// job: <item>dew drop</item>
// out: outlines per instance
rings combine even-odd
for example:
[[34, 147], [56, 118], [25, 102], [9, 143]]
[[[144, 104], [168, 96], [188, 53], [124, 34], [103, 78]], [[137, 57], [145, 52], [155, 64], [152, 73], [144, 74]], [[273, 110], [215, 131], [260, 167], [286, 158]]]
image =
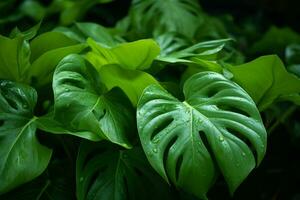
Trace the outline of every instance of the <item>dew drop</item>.
[[157, 149], [155, 148], [154, 148], [151, 150], [155, 153], [157, 153]]
[[152, 152], [148, 151], [150, 152], [147, 152], [148, 157], [152, 157], [153, 156]]
[[222, 143], [224, 140], [225, 139], [221, 136], [220, 135], [219, 139]]
[[246, 154], [245, 152], [244, 152], [242, 152], [242, 156], [244, 156], [245, 158]]
[[0, 85], [0, 86], [4, 86], [3, 87], [7, 84], [5, 82], [1, 82]]
[[79, 181], [82, 182], [83, 182], [84, 178], [82, 177], [81, 176]]
[[157, 138], [154, 138], [152, 142], [156, 144], [160, 141], [159, 138], [155, 137]]
[[65, 88], [65, 92], [69, 92], [70, 90], [71, 89]]

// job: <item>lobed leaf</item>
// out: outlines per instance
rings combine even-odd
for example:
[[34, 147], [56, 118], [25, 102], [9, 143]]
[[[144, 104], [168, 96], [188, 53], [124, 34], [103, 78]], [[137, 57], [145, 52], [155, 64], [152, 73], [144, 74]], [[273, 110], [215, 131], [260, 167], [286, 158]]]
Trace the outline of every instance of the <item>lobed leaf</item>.
[[137, 109], [137, 121], [139, 134], [142, 145], [149, 161], [154, 168], [166, 181], [170, 181], [178, 187], [183, 189], [201, 198], [206, 198], [206, 193], [215, 181], [219, 168], [223, 175], [232, 193], [247, 176], [255, 166], [261, 162], [266, 150], [266, 131], [261, 120], [260, 115], [254, 103], [249, 95], [240, 87], [236, 84], [228, 80], [220, 74], [212, 72], [202, 72], [194, 75], [185, 82], [183, 90], [186, 100], [182, 102], [175, 98], [162, 88], [156, 85], [152, 85], [146, 88], [139, 101]]
[[14, 188], [35, 178], [43, 172], [47, 166], [53, 151], [40, 144], [36, 136], [36, 131], [37, 127], [36, 122], [37, 118], [33, 116], [33, 112], [37, 99], [37, 93], [30, 87], [9, 81], [1, 80], [0, 83], [0, 147], [1, 145], [0, 154], [0, 194], [7, 192]]

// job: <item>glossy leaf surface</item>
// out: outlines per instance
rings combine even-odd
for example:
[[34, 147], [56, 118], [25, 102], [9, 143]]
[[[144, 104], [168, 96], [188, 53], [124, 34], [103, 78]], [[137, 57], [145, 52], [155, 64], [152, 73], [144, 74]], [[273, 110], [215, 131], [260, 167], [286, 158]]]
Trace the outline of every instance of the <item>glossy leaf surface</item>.
[[194, 75], [185, 82], [183, 90], [186, 100], [182, 102], [175, 98], [162, 88], [156, 85], [152, 85], [146, 88], [138, 104], [137, 115], [137, 121], [139, 134], [142, 145], [149, 161], [154, 168], [165, 180], [170, 181], [180, 188], [192, 193], [201, 198], [205, 198], [206, 193], [214, 182], [219, 168], [229, 186], [232, 194], [238, 186], [247, 176], [255, 166], [261, 162], [266, 150], [266, 132], [255, 104], [247, 93], [240, 87], [236, 84], [228, 80], [220, 74], [212, 72], [202, 72]]

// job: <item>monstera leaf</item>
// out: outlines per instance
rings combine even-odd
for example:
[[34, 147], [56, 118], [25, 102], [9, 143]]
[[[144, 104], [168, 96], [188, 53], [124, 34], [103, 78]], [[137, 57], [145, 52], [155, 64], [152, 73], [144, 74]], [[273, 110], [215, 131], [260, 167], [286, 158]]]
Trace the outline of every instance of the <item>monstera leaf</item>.
[[157, 85], [152, 85], [146, 88], [138, 103], [137, 116], [138, 129], [141, 142], [148, 159], [154, 168], [165, 180], [173, 182], [176, 186], [194, 194], [201, 198], [205, 198], [206, 193], [216, 178], [218, 168], [227, 182], [232, 194], [238, 186], [246, 177], [255, 166], [261, 162], [266, 150], [266, 132], [259, 113], [254, 103], [248, 94], [240, 87], [219, 74], [214, 72], [202, 72], [194, 75], [185, 82], [183, 91], [185, 96], [185, 101], [182, 102], [175, 98], [166, 91]]
[[54, 97], [55, 101], [54, 109], [55, 115], [54, 117], [57, 121], [62, 123], [69, 133], [80, 137], [95, 141], [106, 139], [112, 142], [126, 147], [130, 146], [128, 139], [129, 135], [135, 130], [134, 121], [134, 116], [131, 105], [125, 94], [118, 88], [114, 88], [107, 93], [106, 90], [101, 82], [100, 83], [98, 72], [91, 66], [86, 64], [84, 60], [81, 56], [73, 54], [64, 58], [57, 67], [54, 73], [53, 82]]
[[37, 118], [33, 116], [33, 112], [37, 99], [37, 93], [30, 87], [8, 81], [2, 80], [0, 82], [0, 161], [0, 194], [4, 193], [20, 185], [33, 179], [42, 173], [47, 166], [51, 156], [52, 151], [39, 143], [35, 134], [37, 126], [35, 122]]
[[80, 147], [77, 162], [76, 174], [77, 184], [77, 196], [78, 200], [94, 200], [98, 199], [105, 200], [133, 200], [164, 199], [168, 199], [169, 193], [168, 185], [152, 170], [145, 157], [142, 150], [139, 148], [134, 148], [130, 150], [123, 150], [114, 145], [104, 142], [99, 142], [95, 143], [89, 142], [83, 142]]

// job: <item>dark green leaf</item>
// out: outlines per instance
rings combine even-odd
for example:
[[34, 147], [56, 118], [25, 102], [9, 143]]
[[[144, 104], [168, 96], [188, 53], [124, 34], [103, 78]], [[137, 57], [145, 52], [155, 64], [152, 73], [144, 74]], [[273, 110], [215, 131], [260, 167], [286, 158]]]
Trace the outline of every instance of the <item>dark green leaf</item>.
[[210, 72], [201, 72], [193, 76], [186, 81], [183, 89], [186, 101], [182, 102], [175, 98], [162, 88], [156, 85], [152, 85], [146, 88], [138, 103], [137, 118], [138, 130], [142, 145], [149, 161], [154, 168], [165, 180], [173, 182], [176, 186], [196, 195], [200, 198], [205, 198], [207, 192], [214, 182], [219, 168], [228, 184], [231, 194], [248, 175], [255, 166], [255, 154], [258, 165], [261, 161], [266, 151], [266, 132], [255, 104], [247, 93], [240, 87], [236, 84], [228, 80], [218, 73]]
[[39, 143], [36, 137], [36, 131], [37, 127], [35, 122], [37, 118], [33, 116], [33, 112], [37, 99], [36, 92], [30, 87], [8, 81], [1, 80], [0, 83], [0, 147], [1, 145], [0, 154], [0, 195], [20, 185], [33, 179], [42, 173], [47, 166], [51, 156], [52, 151]]
[[105, 89], [99, 78], [97, 71], [84, 60], [81, 56], [73, 54], [66, 57], [60, 62], [55, 71], [53, 78], [53, 85], [55, 105], [54, 104], [55, 119], [64, 125], [64, 127], [75, 135], [88, 139], [96, 141], [104, 139], [128, 148], [131, 146], [128, 140], [135, 130], [133, 114], [130, 103], [124, 94], [117, 88], [113, 89], [108, 92]]
[[77, 179], [77, 198], [80, 200], [95, 200], [99, 199], [104, 200], [142, 200], [169, 199], [168, 196], [169, 188], [156, 173], [152, 170], [140, 148], [135, 148], [131, 150], [122, 150], [111, 144], [100, 142], [96, 143], [84, 142], [80, 148], [77, 161], [77, 171], [76, 175]]

